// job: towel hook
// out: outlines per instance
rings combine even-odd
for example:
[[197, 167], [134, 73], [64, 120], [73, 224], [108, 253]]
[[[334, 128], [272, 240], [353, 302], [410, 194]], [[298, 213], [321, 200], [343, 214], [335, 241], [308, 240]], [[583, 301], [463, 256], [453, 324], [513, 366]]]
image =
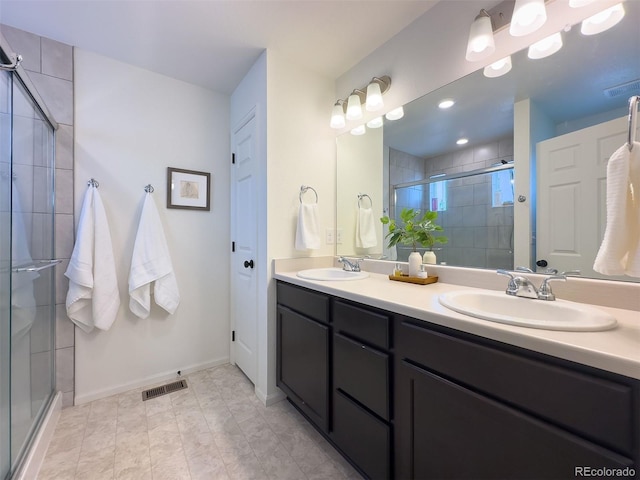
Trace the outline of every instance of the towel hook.
[[144, 187], [145, 192], [149, 193], [153, 193], [154, 191], [154, 187], [150, 184], [149, 184]]
[[370, 208], [372, 208], [373, 205], [371, 197], [367, 194], [358, 194], [358, 207], [361, 208], [362, 208], [361, 202], [363, 198], [365, 198], [369, 199], [370, 204]]
[[299, 198], [301, 205], [303, 202], [303, 195], [309, 190], [313, 191], [315, 195], [315, 203], [318, 203], [318, 196], [317, 192], [313, 187], [309, 186], [302, 185], [300, 189]]
[[93, 178], [91, 178], [87, 183], [87, 185], [91, 187], [98, 188], [99, 186], [99, 182]]
[[638, 103], [640, 100], [640, 96], [633, 96], [629, 98], [629, 104], [628, 129], [628, 134], [627, 144], [629, 151], [632, 151], [635, 140]]

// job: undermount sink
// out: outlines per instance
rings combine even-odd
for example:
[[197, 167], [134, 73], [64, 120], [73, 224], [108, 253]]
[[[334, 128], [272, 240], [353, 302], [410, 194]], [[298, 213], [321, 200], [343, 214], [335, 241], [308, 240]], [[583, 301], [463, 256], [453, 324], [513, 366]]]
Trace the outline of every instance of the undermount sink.
[[298, 271], [297, 276], [304, 279], [323, 281], [346, 281], [363, 279], [369, 277], [368, 273], [362, 271], [358, 272], [346, 271], [340, 268], [332, 268], [320, 268]]
[[503, 292], [463, 290], [439, 295], [439, 302], [444, 306], [459, 313], [482, 319], [500, 323], [549, 330], [578, 331], [599, 331], [614, 328], [618, 322], [614, 317], [605, 312], [587, 305], [563, 300], [548, 301], [511, 296]]

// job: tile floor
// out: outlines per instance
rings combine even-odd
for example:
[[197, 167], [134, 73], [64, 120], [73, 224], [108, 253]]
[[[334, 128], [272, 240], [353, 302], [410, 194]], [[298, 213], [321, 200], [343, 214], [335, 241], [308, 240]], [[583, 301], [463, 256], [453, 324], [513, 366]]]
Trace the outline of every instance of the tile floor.
[[327, 441], [285, 400], [265, 408], [255, 396], [252, 385], [236, 366], [224, 365], [186, 376], [189, 388], [143, 402], [140, 389], [63, 410], [37, 480], [100, 480], [104, 479], [159, 480], [275, 479], [279, 480], [328, 479], [362, 479], [359, 475]]

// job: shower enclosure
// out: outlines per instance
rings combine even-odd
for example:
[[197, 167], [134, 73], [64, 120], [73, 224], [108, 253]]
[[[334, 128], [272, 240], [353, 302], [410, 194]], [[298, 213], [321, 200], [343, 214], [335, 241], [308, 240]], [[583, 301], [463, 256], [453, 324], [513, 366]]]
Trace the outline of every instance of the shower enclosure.
[[[40, 106], [22, 69], [9, 68], [0, 70], [0, 478], [8, 478], [16, 472], [29, 451], [43, 419], [54, 397], [55, 383], [54, 353], [55, 331], [55, 266], [57, 262], [54, 258], [54, 140], [55, 124]], [[10, 57], [1, 51], [0, 63], [7, 64]]]

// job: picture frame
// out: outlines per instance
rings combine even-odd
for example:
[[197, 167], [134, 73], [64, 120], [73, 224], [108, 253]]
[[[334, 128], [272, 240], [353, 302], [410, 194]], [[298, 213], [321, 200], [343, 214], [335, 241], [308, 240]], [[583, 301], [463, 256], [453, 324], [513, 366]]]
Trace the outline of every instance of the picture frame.
[[211, 174], [207, 172], [203, 172], [170, 167], [167, 167], [167, 208], [210, 211], [210, 180]]

